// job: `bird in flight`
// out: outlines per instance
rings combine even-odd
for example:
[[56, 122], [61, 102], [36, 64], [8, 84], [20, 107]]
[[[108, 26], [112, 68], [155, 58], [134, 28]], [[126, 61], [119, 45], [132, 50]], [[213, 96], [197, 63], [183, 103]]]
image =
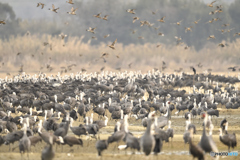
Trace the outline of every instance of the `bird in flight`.
[[117, 39], [110, 45], [107, 46], [111, 48], [111, 49], [115, 49], [115, 46], [114, 46], [117, 41]]
[[76, 15], [76, 13], [75, 13], [78, 8], [75, 8], [75, 9], [72, 7], [70, 12], [67, 12], [67, 13], [72, 15]]
[[125, 11], [132, 14], [136, 14], [135, 13], [134, 11], [137, 9], [128, 9]]
[[70, 4], [74, 4], [73, 1], [74, 0], [67, 0], [69, 1], [65, 1]]
[[108, 19], [108, 15], [105, 15], [102, 19], [107, 21]]
[[235, 69], [239, 66], [235, 66], [233, 67], [229, 67], [228, 69], [233, 71], [233, 72], [237, 70]]
[[6, 24], [5, 20], [0, 20], [0, 25], [5, 24]]
[[135, 23], [136, 20], [139, 20], [139, 17], [133, 17], [133, 21], [131, 22]]
[[94, 15], [94, 17], [99, 18], [101, 19], [101, 15], [100, 17], [101, 13], [96, 14], [98, 15]]
[[56, 8], [55, 7], [53, 3], [52, 6], [52, 10], [50, 7], [49, 10], [50, 10], [56, 13], [57, 13], [57, 11], [59, 8], [60, 7]]
[[63, 33], [58, 35], [60, 36], [58, 37], [61, 37], [61, 39], [65, 39], [64, 38], [68, 36], [66, 35], [64, 35]]
[[196, 24], [198, 24], [198, 22], [202, 19], [199, 19], [193, 22]]
[[45, 5], [46, 4], [41, 3], [37, 3], [37, 7], [39, 7], [41, 5], [42, 6], [41, 9], [43, 9]]
[[164, 22], [165, 17], [165, 16], [160, 19], [156, 21], [158, 21], [164, 23], [165, 21]]
[[93, 31], [97, 28], [95, 27], [96, 28], [88, 27], [90, 28], [85, 31], [88, 31], [94, 34], [95, 32]]
[[206, 6], [210, 7], [213, 7], [213, 4], [217, 1], [214, 1], [212, 2]]
[[215, 36], [214, 35], [210, 35], [207, 39], [207, 40], [211, 39], [215, 39]]

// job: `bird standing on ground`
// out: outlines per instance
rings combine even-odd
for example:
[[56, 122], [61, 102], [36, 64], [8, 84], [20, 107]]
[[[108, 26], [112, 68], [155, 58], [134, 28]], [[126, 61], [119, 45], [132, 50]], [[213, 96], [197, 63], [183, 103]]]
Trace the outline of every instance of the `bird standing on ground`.
[[140, 146], [142, 150], [145, 154], [146, 155], [148, 156], [153, 150], [155, 146], [155, 141], [154, 137], [151, 133], [150, 130], [151, 132], [151, 127], [152, 119], [148, 119], [147, 122], [148, 123], [147, 128], [143, 136], [141, 137], [140, 142]]

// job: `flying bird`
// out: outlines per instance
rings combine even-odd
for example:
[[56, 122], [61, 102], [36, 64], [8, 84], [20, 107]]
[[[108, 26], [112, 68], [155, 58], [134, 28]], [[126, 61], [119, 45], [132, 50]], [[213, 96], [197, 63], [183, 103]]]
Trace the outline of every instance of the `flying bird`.
[[213, 7], [213, 4], [217, 1], [214, 1], [212, 2], [206, 6], [210, 7]]
[[198, 24], [198, 22], [202, 19], [199, 19], [193, 22], [196, 24]]
[[89, 27], [90, 28], [85, 31], [88, 31], [94, 34], [96, 32], [94, 32], [96, 28], [95, 26], [95, 28]]
[[70, 4], [74, 4], [73, 1], [74, 0], [67, 0], [69, 1], [65, 1]]
[[2, 25], [6, 24], [5, 20], [0, 20], [0, 25], [1, 25], [4, 24]]
[[50, 10], [56, 13], [57, 13], [57, 11], [59, 8], [60, 7], [56, 8], [55, 7], [53, 3], [52, 6], [52, 10], [50, 7], [49, 10]]
[[215, 36], [214, 35], [210, 35], [207, 39], [207, 40], [211, 39], [215, 39]]
[[236, 33], [235, 32], [234, 37], [237, 35], [240, 36], [240, 32]]
[[131, 22], [135, 23], [136, 20], [139, 20], [139, 17], [133, 17], [133, 21]]
[[37, 7], [39, 7], [41, 5], [42, 6], [41, 9], [43, 9], [45, 5], [46, 4], [41, 3], [37, 3]]
[[74, 12], [76, 12], [78, 8], [73, 9], [75, 8], [73, 7], [72, 7], [70, 12], [67, 12], [67, 13], [72, 15], [76, 15], [76, 13]]
[[125, 11], [132, 14], [136, 14], [135, 13], [134, 11], [137, 9], [128, 9]]
[[233, 71], [234, 72], [237, 70], [235, 69], [239, 66], [235, 66], [233, 67], [229, 67], [228, 69]]
[[104, 35], [104, 38], [106, 38], [110, 36], [110, 34], [106, 34], [108, 35]]
[[63, 33], [58, 35], [60, 36], [58, 37], [61, 37], [61, 39], [65, 39], [64, 38], [68, 36], [66, 35], [64, 35]]
[[192, 32], [192, 28], [194, 27], [191, 26], [189, 27], [185, 27], [185, 33], [189, 32], [188, 31]]
[[115, 49], [115, 46], [114, 46], [117, 41], [117, 39], [110, 45], [107, 46], [111, 48], [111, 49]]
[[94, 15], [94, 17], [99, 18], [101, 19], [101, 15], [100, 17], [101, 13], [96, 14], [98, 15]]
[[165, 17], [165, 16], [160, 19], [156, 21], [158, 21], [164, 23], [165, 21], [164, 22]]
[[107, 21], [108, 19], [108, 15], [105, 15], [102, 19]]

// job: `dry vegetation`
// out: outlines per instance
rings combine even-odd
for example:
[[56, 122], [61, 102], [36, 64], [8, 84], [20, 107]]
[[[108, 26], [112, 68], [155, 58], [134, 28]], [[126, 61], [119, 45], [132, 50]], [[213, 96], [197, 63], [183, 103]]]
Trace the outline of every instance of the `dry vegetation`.
[[[130, 70], [139, 70], [146, 71], [153, 68], [161, 69], [162, 61], [166, 61], [167, 67], [166, 71], [172, 71], [179, 68], [183, 68], [186, 71], [191, 71], [189, 67], [194, 65], [198, 72], [199, 71], [203, 71], [209, 68], [213, 69], [213, 71], [217, 72], [221, 71], [226, 72], [228, 67], [239, 64], [240, 59], [239, 54], [240, 39], [238, 39], [234, 42], [227, 44], [230, 45], [222, 48], [213, 43], [208, 43], [202, 50], [197, 51], [193, 48], [186, 49], [185, 51], [184, 46], [168, 46], [163, 44], [157, 49], [156, 44], [146, 43], [142, 45], [129, 44], [124, 46], [120, 43], [116, 43], [116, 50], [111, 49], [107, 46], [113, 42], [109, 42], [108, 44], [102, 43], [99, 45], [90, 45], [90, 40], [87, 44], [82, 41], [83, 37], [69, 37], [64, 41], [59, 37], [55, 37], [48, 35], [25, 35], [23, 36], [11, 37], [7, 40], [0, 40], [0, 48], [1, 52], [0, 59], [2, 63], [0, 70], [3, 72], [17, 72], [20, 66], [24, 64], [24, 71], [31, 72], [43, 71], [43, 72], [47, 71], [46, 66], [51, 65], [54, 69], [53, 71], [57, 72], [61, 70], [60, 67], [74, 64], [78, 65], [72, 71], [78, 71], [82, 68], [84, 68], [88, 71], [99, 71], [101, 67], [105, 66], [105, 69], [110, 70], [114, 70], [118, 68]], [[105, 57], [106, 63], [100, 58], [103, 52], [109, 53], [109, 57]], [[203, 64], [203, 68], [196, 68], [199, 61]], [[49, 44], [45, 46], [42, 44], [47, 41]], [[131, 68], [129, 68], [129, 63], [132, 63]], [[52, 51], [50, 46], [51, 43]], [[116, 57], [118, 54], [119, 58]]]

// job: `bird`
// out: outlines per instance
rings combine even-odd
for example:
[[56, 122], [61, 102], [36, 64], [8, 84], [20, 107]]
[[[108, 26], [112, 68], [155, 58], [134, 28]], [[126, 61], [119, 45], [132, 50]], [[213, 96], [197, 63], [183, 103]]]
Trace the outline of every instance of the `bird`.
[[198, 24], [198, 22], [202, 19], [199, 19], [195, 21], [192, 23]]
[[59, 34], [59, 37], [61, 37], [61, 39], [65, 39], [63, 38], [67, 37], [67, 35], [62, 33], [63, 34]]
[[218, 46], [223, 47], [228, 46], [228, 44], [220, 43], [219, 42]]
[[56, 13], [57, 13], [57, 11], [59, 8], [60, 7], [56, 8], [55, 7], [53, 3], [52, 6], [52, 10], [50, 7], [49, 10], [50, 10]]
[[114, 46], [117, 41], [117, 39], [110, 45], [107, 46], [111, 48], [111, 49], [115, 49], [115, 46]]
[[93, 15], [94, 17], [99, 18], [101, 19], [101, 15], [100, 17], [101, 13], [96, 14], [98, 15]]
[[5, 20], [0, 20], [0, 25], [1, 25], [4, 24], [2, 25], [6, 24]]
[[[236, 33], [235, 32], [234, 37], [237, 35], [239, 35], [240, 37], [240, 32]], [[0, 23], [1, 25], [1, 20]]]
[[235, 66], [233, 67], [229, 67], [228, 70], [230, 70], [234, 72], [235, 70], [236, 72], [236, 68], [239, 66]]
[[213, 3], [217, 2], [215, 1], [214, 1], [209, 4], [206, 5], [209, 7], [213, 7]]
[[137, 9], [128, 9], [125, 11], [132, 14], [136, 14], [135, 13], [134, 11]]
[[163, 18], [156, 20], [163, 23], [166, 21], [164, 21], [165, 17], [166, 16], [162, 17]]
[[110, 36], [110, 34], [106, 34], [108, 35], [104, 35], [104, 38], [106, 38]]
[[55, 154], [55, 153], [52, 146], [53, 144], [53, 138], [51, 135], [49, 138], [49, 145], [45, 146], [46, 147], [42, 150], [41, 159], [44, 160], [52, 160], [54, 158]]
[[76, 15], [76, 13], [74, 12], [76, 12], [78, 8], [75, 8], [75, 9], [72, 7], [70, 12], [67, 12], [67, 13], [72, 15]]
[[167, 128], [166, 132], [168, 135], [168, 137], [171, 137], [171, 145], [172, 143], [172, 139], [174, 136], [174, 131], [172, 127], [171, 129], [171, 122], [169, 119], [168, 124], [168, 130]]
[[159, 31], [158, 35], [163, 36], [164, 36], [164, 34], [160, 32]]
[[189, 27], [185, 27], [185, 33], [189, 32], [188, 31], [192, 32], [192, 28], [194, 27], [191, 26]]
[[203, 118], [204, 116], [204, 119], [203, 132], [199, 143], [198, 144], [206, 153], [210, 153], [211, 151], [216, 152], [218, 152], [218, 149], [211, 135], [209, 136], [207, 136], [206, 131], [206, 126], [208, 118], [208, 117], [207, 113], [203, 113], [202, 116]]
[[95, 28], [89, 27], [90, 28], [85, 31], [88, 31], [94, 34], [96, 32], [94, 32], [96, 28], [95, 26]]
[[190, 129], [190, 134], [188, 142], [189, 142], [189, 151], [191, 155], [192, 153], [193, 159], [196, 157], [199, 159], [197, 160], [202, 160], [206, 159], [204, 157], [204, 152], [202, 148], [198, 145], [195, 145], [192, 140], [193, 134], [193, 129]]
[[190, 68], [193, 70], [195, 76], [196, 72], [196, 69], [195, 68], [191, 66]]
[[67, 0], [69, 1], [65, 1], [70, 4], [74, 4], [73, 1], [74, 0]]
[[27, 125], [28, 124], [24, 123], [23, 130], [23, 136], [19, 141], [19, 150], [21, 154], [22, 157], [23, 153], [27, 152], [28, 160], [29, 158], [28, 152], [30, 151], [31, 143], [31, 142], [27, 135]]
[[136, 20], [139, 20], [139, 17], [133, 17], [133, 19], [132, 23], [135, 23]]
[[41, 3], [37, 3], [37, 7], [39, 7], [41, 5], [42, 6], [41, 9], [43, 9], [45, 5], [46, 4]]
[[101, 19], [108, 21], [108, 15], [106, 15]]
[[207, 39], [207, 40], [211, 39], [215, 39], [215, 36], [214, 35], [210, 35]]
[[220, 133], [219, 136], [220, 141], [225, 145], [228, 146], [228, 152], [230, 152], [230, 149], [232, 146], [233, 150], [235, 146], [236, 148], [237, 144], [236, 135], [235, 133], [231, 134], [227, 132], [228, 126], [228, 122], [226, 122], [225, 125], [226, 134], [224, 136], [223, 134], [223, 130], [221, 127], [219, 130]]
[[140, 145], [141, 149], [145, 154], [147, 156], [152, 152], [155, 146], [155, 139], [153, 135], [152, 135], [150, 131], [151, 131], [151, 127], [152, 119], [148, 119], [147, 122], [148, 126], [147, 124], [147, 128], [145, 132], [141, 138], [140, 139]]
[[102, 156], [102, 151], [108, 148], [108, 140], [98, 140], [95, 145], [96, 148], [98, 152], [98, 156]]

